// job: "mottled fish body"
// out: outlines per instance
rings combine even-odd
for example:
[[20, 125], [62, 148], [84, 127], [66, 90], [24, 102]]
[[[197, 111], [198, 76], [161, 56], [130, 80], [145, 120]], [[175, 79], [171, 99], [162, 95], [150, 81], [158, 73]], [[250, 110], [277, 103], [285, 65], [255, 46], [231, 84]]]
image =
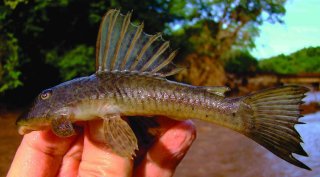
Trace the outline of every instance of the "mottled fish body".
[[242, 97], [232, 98], [225, 98], [224, 93], [230, 89], [226, 87], [212, 87], [194, 86], [171, 81], [164, 78], [181, 71], [171, 62], [177, 52], [169, 52], [169, 43], [159, 40], [161, 35], [148, 35], [143, 32], [143, 25], [135, 26], [130, 23], [131, 12], [124, 16], [116, 10], [109, 10], [103, 18], [98, 35], [96, 58], [96, 73], [90, 76], [78, 78], [61, 84], [43, 91], [38, 97], [28, 113], [18, 119], [19, 133], [25, 134], [31, 131], [51, 128], [56, 135], [66, 137], [74, 135], [73, 123], [77, 121], [87, 121], [95, 119], [103, 119], [103, 127], [106, 143], [119, 155], [129, 157], [133, 156], [138, 148], [136, 136], [128, 124], [123, 118], [130, 116], [142, 116], [149, 120], [156, 116], [165, 116], [177, 120], [198, 119], [224, 126], [247, 136], [266, 148], [281, 158], [301, 168], [311, 169], [294, 157], [292, 153], [307, 156], [300, 144], [302, 141], [294, 126], [299, 123], [300, 113], [299, 106], [304, 95], [309, 90], [301, 86], [285, 86], [262, 91]]

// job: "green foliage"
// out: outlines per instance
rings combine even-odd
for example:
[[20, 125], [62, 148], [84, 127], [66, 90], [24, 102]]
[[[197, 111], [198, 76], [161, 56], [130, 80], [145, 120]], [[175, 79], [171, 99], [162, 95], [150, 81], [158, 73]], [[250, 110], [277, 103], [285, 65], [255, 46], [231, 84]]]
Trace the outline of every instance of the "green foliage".
[[[283, 5], [285, 0], [276, 1], [256, 0], [224, 1], [220, 0], [214, 1], [174, 0], [170, 1], [152, 0], [61, 0], [54, 1], [49, 0], [4, 0], [4, 4], [0, 4], [1, 58], [1, 75], [0, 79], [1, 87], [0, 93], [16, 87], [25, 82], [36, 82], [36, 80], [54, 80], [58, 77], [63, 80], [67, 80], [77, 76], [85, 75], [93, 72], [94, 52], [95, 41], [101, 17], [108, 9], [113, 8], [121, 9], [122, 13], [133, 10], [133, 22], [136, 23], [138, 19], [145, 22], [145, 31], [150, 34], [166, 30], [167, 38], [175, 38], [171, 41], [177, 41], [173, 48], [177, 46], [183, 51], [187, 50], [199, 54], [203, 54], [219, 59], [223, 53], [227, 53], [236, 46], [247, 47], [253, 45], [252, 39], [257, 33], [257, 26], [266, 20], [280, 22], [280, 18], [285, 12]], [[60, 76], [49, 76], [41, 73], [53, 67], [59, 70]], [[44, 89], [38, 84], [29, 83], [24, 85], [30, 90]], [[171, 30], [176, 25], [182, 26], [179, 30]], [[262, 11], [266, 14], [266, 19], [262, 19]], [[29, 79], [35, 76], [39, 77], [36, 79]], [[53, 84], [48, 81], [47, 85]]]
[[242, 73], [240, 74], [247, 73], [253, 73], [257, 71], [258, 65], [258, 61], [247, 51], [234, 51], [228, 58], [225, 63], [225, 68], [227, 72], [234, 73]]
[[58, 55], [56, 50], [49, 51], [46, 55], [46, 61], [51, 64], [59, 68], [61, 77], [64, 81], [72, 79], [79, 76], [86, 76], [93, 73], [95, 69], [94, 66], [94, 49], [93, 47], [89, 47], [85, 45], [79, 45], [75, 47], [75, 48], [68, 51], [61, 56]]
[[[11, 37], [1, 35], [0, 92], [1, 93], [19, 86], [24, 82], [35, 82], [26, 84], [26, 90], [39, 90], [43, 89], [43, 85], [51, 85], [52, 80], [56, 81], [59, 76], [55, 75], [48, 76], [43, 74], [46, 70], [51, 68], [46, 65], [56, 66], [61, 74], [60, 77], [62, 80], [71, 79], [76, 76], [81, 76], [93, 71], [94, 53], [93, 49], [100, 19], [103, 14], [106, 10], [108, 5], [105, 1], [65, 0], [60, 0], [56, 1], [46, 0], [25, 1], [21, 0], [9, 0], [0, 6], [0, 31], [4, 34], [11, 34]], [[100, 18], [94, 21], [90, 18], [95, 14]], [[39, 80], [43, 80], [48, 84], [43, 84], [35, 83]], [[22, 71], [23, 77], [19, 77]], [[37, 78], [30, 79], [36, 75]], [[101, 6], [104, 2], [105, 6]]]
[[[178, 45], [186, 48], [191, 52], [209, 56], [215, 59], [222, 59], [224, 54], [231, 52], [235, 49], [246, 49], [254, 47], [254, 39], [259, 33], [258, 26], [265, 21], [275, 22], [273, 23], [282, 22], [281, 17], [285, 14], [285, 10], [284, 6], [285, 0], [276, 1], [256, 0], [247, 0], [231, 1], [219, 0], [213, 1], [205, 0], [201, 1], [187, 0], [182, 4], [187, 7], [182, 8], [183, 10], [177, 10], [178, 13], [184, 14], [182, 19], [178, 20], [181, 27], [176, 31], [170, 31], [176, 38], [180, 38]], [[176, 8], [181, 8], [178, 4]]]
[[261, 71], [268, 72], [273, 72], [281, 74], [288, 74], [309, 73], [320, 73], [320, 47], [308, 47], [310, 48], [305, 48], [293, 53], [289, 55], [284, 55], [282, 54], [268, 59], [260, 60], [259, 62], [259, 66], [261, 70]]
[[21, 80], [20, 82], [19, 77], [21, 73], [17, 68], [18, 64], [18, 52], [19, 48], [17, 44], [17, 40], [12, 34], [8, 33], [7, 34], [6, 36], [0, 35], [0, 87], [0, 93], [2, 93], [7, 90], [10, 89], [15, 88], [20, 85], [22, 85]]
[[27, 0], [4, 0], [4, 3], [7, 7], [8, 5], [11, 9], [15, 9], [16, 8], [18, 4], [22, 3], [26, 3], [29, 1]]

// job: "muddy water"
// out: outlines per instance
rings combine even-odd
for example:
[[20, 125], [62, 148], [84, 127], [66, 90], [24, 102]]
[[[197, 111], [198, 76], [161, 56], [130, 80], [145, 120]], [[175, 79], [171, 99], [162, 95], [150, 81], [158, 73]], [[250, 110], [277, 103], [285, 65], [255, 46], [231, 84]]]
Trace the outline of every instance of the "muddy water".
[[15, 120], [19, 113], [15, 112], [11, 112], [13, 113], [0, 114], [0, 177], [5, 176], [7, 172], [11, 162], [13, 158], [17, 148], [22, 138], [17, 132], [15, 125]]
[[[298, 155], [295, 156], [314, 170], [312, 171], [305, 170], [294, 166], [280, 159], [267, 150], [244, 136], [230, 130], [198, 121], [195, 122], [198, 130], [197, 139], [191, 148], [190, 151], [177, 169], [175, 177], [245, 177], [280, 177], [284, 176], [293, 177], [320, 177], [320, 111], [305, 116], [300, 120], [308, 124], [297, 125], [296, 127], [301, 135], [304, 142], [303, 147], [309, 155], [309, 157], [302, 157]], [[320, 93], [310, 93], [305, 100], [307, 102], [315, 101], [320, 102]]]

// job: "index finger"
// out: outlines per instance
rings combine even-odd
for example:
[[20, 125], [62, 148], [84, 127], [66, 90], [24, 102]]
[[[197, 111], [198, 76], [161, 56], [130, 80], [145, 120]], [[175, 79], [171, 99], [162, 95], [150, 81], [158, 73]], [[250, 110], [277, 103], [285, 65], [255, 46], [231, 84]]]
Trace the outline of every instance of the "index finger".
[[113, 152], [107, 145], [104, 141], [103, 131], [102, 124], [102, 120], [96, 120], [88, 122], [88, 126], [85, 127], [83, 148], [82, 160], [79, 167], [79, 176], [101, 176], [116, 177], [120, 176], [123, 177], [127, 177], [131, 176], [133, 165], [132, 159], [126, 157], [122, 157]]
[[8, 172], [7, 177], [12, 177], [35, 176], [55, 176], [58, 172], [60, 166], [64, 155], [68, 150], [72, 144], [75, 140], [77, 136], [70, 137], [66, 138], [60, 138], [53, 134], [51, 130], [47, 130], [45, 131], [34, 131], [30, 133], [25, 135], [15, 155], [14, 159]]

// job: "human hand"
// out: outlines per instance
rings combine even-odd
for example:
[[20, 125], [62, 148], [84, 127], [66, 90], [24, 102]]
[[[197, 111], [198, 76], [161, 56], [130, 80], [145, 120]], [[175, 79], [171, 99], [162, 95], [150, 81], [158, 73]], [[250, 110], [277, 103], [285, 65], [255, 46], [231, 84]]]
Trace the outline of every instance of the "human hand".
[[196, 133], [192, 121], [185, 121], [181, 122], [168, 119], [159, 119], [158, 122], [161, 127], [161, 136], [151, 147], [138, 165], [134, 166], [133, 160], [119, 156], [113, 153], [104, 143], [92, 141], [89, 132], [88, 126], [85, 126], [83, 133], [67, 138], [61, 138], [54, 135], [51, 130], [43, 131], [35, 131], [25, 135], [17, 151], [8, 173], [6, 177], [16, 177], [31, 176], [35, 177], [66, 176], [97, 176], [120, 177], [132, 176], [141, 177], [168, 177], [173, 175], [175, 169], [186, 153], [194, 140]]

